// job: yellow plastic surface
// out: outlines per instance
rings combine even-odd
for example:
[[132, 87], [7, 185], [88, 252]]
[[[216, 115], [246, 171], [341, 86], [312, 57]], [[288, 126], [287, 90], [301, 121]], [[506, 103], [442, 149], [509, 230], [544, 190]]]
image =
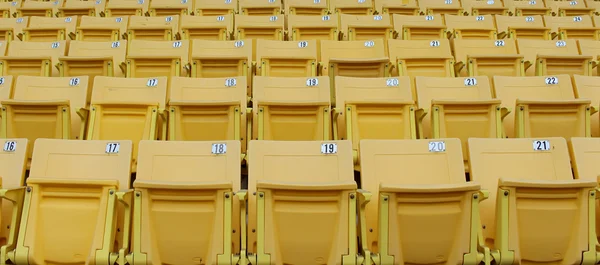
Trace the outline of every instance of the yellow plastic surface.
[[145, 1], [133, 0], [122, 0], [118, 1], [108, 1], [106, 8], [106, 16], [110, 17], [129, 16], [143, 16], [148, 10], [150, 1], [144, 0]]
[[16, 77], [20, 75], [39, 76], [59, 76], [59, 72], [55, 65], [59, 63], [58, 58], [65, 55], [67, 50], [67, 41], [49, 42], [43, 42], [15, 41], [9, 46], [5, 57], [0, 58], [2, 73], [4, 75], [12, 75]]
[[127, 33], [127, 28], [129, 20], [129, 16], [115, 17], [103, 17], [85, 16], [81, 16], [79, 25], [77, 28], [76, 39], [80, 41], [98, 41], [102, 42], [113, 41], [117, 41], [123, 38], [122, 36]]
[[22, 1], [21, 7], [17, 8], [16, 17], [22, 17], [30, 16], [32, 17], [36, 16], [45, 17], [54, 17], [58, 11], [58, 7], [62, 6], [64, 0], [61, 0], [53, 2], [47, 1], [49, 2], [43, 1]]
[[319, 46], [321, 40], [338, 40], [339, 36], [338, 25], [338, 14], [332, 14], [330, 15], [317, 16], [313, 15], [288, 15], [287, 32], [288, 30], [288, 38], [295, 41], [310, 40], [316, 40]]
[[360, 40], [383, 39], [387, 42], [388, 39], [393, 39], [393, 35], [394, 31], [389, 14], [371, 15], [356, 15], [342, 14], [340, 17], [340, 27], [343, 34], [343, 40]]
[[0, 18], [0, 40], [10, 42], [14, 40], [18, 40], [18, 36], [23, 35], [23, 29], [26, 28], [29, 22], [29, 17], [22, 17], [18, 18]]
[[267, 1], [245, 0], [238, 0], [239, 14], [257, 16], [266, 16], [277, 15], [281, 14], [282, 8], [282, 1]]
[[[502, 100], [502, 106], [512, 110], [504, 120], [505, 135], [510, 138], [521, 137], [542, 137], [559, 136], [567, 138], [574, 137], [584, 137], [588, 135], [590, 130], [588, 122], [590, 113], [589, 109], [590, 99], [576, 99], [570, 77], [566, 75], [555, 75], [557, 76], [533, 77], [507, 77], [497, 76], [493, 79], [496, 98]], [[546, 84], [547, 78], [556, 81], [558, 84]]]
[[544, 18], [545, 23], [551, 30], [553, 34], [557, 35], [557, 39], [579, 39], [598, 40], [600, 37], [600, 28], [594, 26], [592, 19], [589, 15], [576, 16], [566, 17], [555, 17], [547, 15]]
[[127, 39], [130, 41], [134, 39], [143, 40], [161, 41], [162, 40], [170, 41], [175, 39], [175, 35], [178, 31], [179, 27], [179, 15], [175, 15], [173, 16], [159, 16], [155, 17], [133, 16], [129, 17], [129, 22], [127, 34]]
[[[251, 141], [249, 145], [249, 168], [248, 193], [257, 195], [249, 195], [248, 232], [249, 230], [248, 247], [249, 253], [257, 253], [259, 259], [267, 257], [261, 264], [311, 264], [317, 262], [321, 264], [342, 264], [341, 257], [357, 250], [349, 247], [356, 238], [349, 237], [347, 231], [356, 229], [348, 226], [350, 219], [355, 219], [357, 214], [348, 212], [356, 187], [353, 177], [351, 143], [347, 141], [330, 141], [326, 142], [314, 141]], [[321, 154], [321, 145], [325, 143], [337, 143], [337, 154]], [[264, 216], [258, 216], [257, 207], [262, 200]], [[257, 227], [257, 221], [262, 219], [264, 223]]]
[[99, 17], [104, 15], [105, 7], [107, 1], [101, 0], [96, 1], [65, 1], [62, 6], [58, 8], [57, 17], [79, 16], [97, 16]]
[[129, 42], [126, 62], [127, 66], [127, 77], [140, 77], [179, 76], [189, 76], [188, 71], [190, 44], [190, 40], [168, 41], [162, 41], [140, 40], [136, 39]]
[[[575, 90], [575, 97], [579, 99], [591, 99], [591, 106], [595, 108], [596, 110], [600, 109], [600, 81], [598, 77], [594, 77], [577, 75], [573, 75], [573, 83]], [[590, 118], [591, 134], [592, 137], [600, 137], [600, 117], [597, 112], [592, 114]]]
[[[573, 171], [575, 179], [597, 181], [600, 174], [600, 168], [597, 162], [600, 157], [600, 138], [593, 138], [573, 137], [569, 143], [569, 148]], [[596, 231], [600, 231], [600, 204], [596, 203], [595, 209], [596, 213]]]
[[438, 14], [445, 14], [460, 15], [463, 13], [463, 9], [461, 5], [461, 0], [444, 1], [446, 0], [419, 0], [419, 5], [421, 12], [427, 15]]
[[264, 40], [260, 39], [255, 41], [257, 45], [256, 50], [256, 75], [280, 77], [308, 77], [317, 75], [317, 58], [318, 50], [317, 41], [313, 40], [291, 41], [286, 41]]
[[[232, 212], [227, 212], [224, 203], [226, 198], [232, 197], [232, 191], [237, 192], [240, 188], [240, 141], [197, 142], [193, 141], [140, 141], [138, 169], [134, 184], [136, 196], [141, 196], [141, 209], [136, 209], [136, 216], [141, 222], [134, 222], [133, 233], [134, 261], [138, 261], [136, 255], [138, 251], [146, 255], [146, 264], [192, 264], [200, 261], [206, 264], [217, 264], [217, 257], [232, 246], [224, 246], [225, 242], [234, 241], [237, 247], [240, 239], [239, 214], [239, 203], [234, 207]], [[226, 144], [226, 154], [214, 154], [210, 152], [214, 143]], [[232, 230], [224, 231], [227, 216], [234, 224]], [[228, 235], [232, 238], [225, 239], [224, 234]]]
[[395, 31], [399, 34], [399, 39], [408, 40], [434, 40], [445, 39], [447, 38], [445, 34], [446, 28], [442, 15], [438, 14], [423, 16], [402, 15], [394, 14], [392, 17]]
[[69, 34], [75, 34], [78, 21], [78, 16], [56, 18], [50, 17], [40, 17], [34, 16], [29, 19], [28, 27], [24, 28], [23, 31], [24, 36], [23, 41], [45, 42], [60, 41], [70, 39]]
[[187, 15], [193, 13], [193, 1], [182, 1], [160, 0], [152, 0], [149, 7], [149, 12], [148, 12], [150, 16], [166, 16], [183, 15]]
[[[469, 0], [467, 1], [462, 1], [462, 5], [465, 11], [465, 13], [470, 14], [473, 16], [484, 15], [495, 15], [493, 16], [507, 15], [509, 10], [504, 5], [504, 1], [500, 0], [496, 1], [474, 0]], [[512, 0], [507, 0], [510, 1]]]
[[393, 0], [379, 0], [375, 1], [376, 12], [387, 14], [413, 15], [418, 15], [419, 11], [419, 8], [416, 0], [397, 1]]
[[494, 16], [490, 15], [466, 16], [445, 14], [444, 16], [447, 29], [452, 35], [453, 39], [465, 39], [488, 40], [494, 40], [497, 38], [496, 33], [496, 28], [494, 18]]
[[247, 40], [249, 43], [251, 39], [283, 40], [283, 34], [285, 17], [280, 14], [276, 15], [235, 15], [235, 30], [234, 35], [237, 40]]
[[[595, 225], [589, 221], [590, 212], [588, 206], [589, 201], [594, 202], [592, 191], [597, 187], [597, 181], [581, 180], [574, 180], [571, 172], [567, 142], [562, 138], [542, 138], [502, 139], [487, 139], [473, 138], [469, 139], [469, 155], [472, 180], [479, 182], [483, 188], [490, 191], [489, 199], [481, 203], [481, 217], [484, 236], [488, 245], [498, 249], [502, 264], [581, 264], [590, 249], [595, 260], [595, 235], [590, 246], [588, 239], [590, 229]], [[590, 262], [589, 258], [584, 264]]]
[[[27, 152], [29, 141], [26, 139], [1, 139], [0, 144], [2, 148], [0, 151], [0, 176], [2, 176], [2, 189], [16, 189], [24, 186], [27, 161]], [[7, 200], [2, 200], [2, 207], [1, 224], [4, 229], [0, 232], [0, 241], [4, 246], [8, 240], [9, 232], [13, 229], [18, 229], [18, 227], [10, 227], [12, 218], [13, 204]], [[8, 142], [15, 142], [10, 146], [14, 147], [4, 151], [4, 147]]]
[[227, 15], [215, 16], [197, 16], [185, 15], [181, 17], [180, 27], [181, 29], [183, 39], [188, 39], [195, 40], [193, 39], [216, 40], [229, 40], [232, 38], [233, 26], [233, 17], [232, 13]]
[[292, 0], [286, 0], [285, 3], [285, 14], [288, 14], [288, 24], [289, 22], [289, 16], [292, 15], [323, 15], [327, 14], [328, 9], [328, 5], [327, 1], [317, 0], [318, 1]]
[[505, 76], [520, 76], [524, 75], [524, 55], [519, 55], [515, 41], [512, 39], [507, 39], [498, 41], [494, 40], [453, 39], [453, 46], [457, 63], [461, 63], [463, 67], [459, 72], [460, 76], [472, 76], [483, 75], [487, 76], [491, 79], [494, 75]]
[[496, 15], [495, 18], [497, 28], [499, 36], [503, 36], [506, 38], [517, 39], [530, 39], [547, 40], [551, 38], [549, 28], [545, 27], [543, 16], [539, 15], [525, 16], [506, 16]]
[[237, 0], [227, 1], [200, 0], [199, 0], [194, 0], [194, 15], [199, 16], [215, 16], [231, 14], [235, 13], [237, 9], [238, 2]]
[[553, 15], [558, 16], [579, 16], [588, 15], [592, 16], [595, 9], [586, 7], [585, 1], [556, 1], [552, 0], [546, 2], [547, 7], [551, 7]]
[[517, 44], [519, 54], [524, 55], [525, 60], [533, 64], [526, 72], [526, 76], [541, 75], [577, 74], [586, 75], [591, 75], [591, 56], [579, 55], [576, 40], [571, 39], [567, 40], [534, 40], [518, 39]]
[[544, 15], [549, 15], [552, 11], [550, 7], [546, 7], [545, 1], [523, 1], [509, 0], [505, 2], [506, 7], [508, 7], [511, 14], [515, 16], [523, 16]]
[[347, 14], [358, 15], [372, 15], [374, 11], [373, 1], [340, 0], [329, 0], [329, 9], [331, 13]]
[[330, 96], [329, 92], [330, 86], [328, 77], [297, 77], [291, 78], [254, 76], [253, 105], [253, 139], [266, 140], [306, 141], [311, 140], [331, 140], [330, 130], [331, 126]]

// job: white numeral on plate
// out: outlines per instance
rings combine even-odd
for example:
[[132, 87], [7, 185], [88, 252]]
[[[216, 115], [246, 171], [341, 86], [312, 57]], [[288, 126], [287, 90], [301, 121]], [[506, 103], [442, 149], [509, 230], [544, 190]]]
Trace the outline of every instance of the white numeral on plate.
[[237, 79], [235, 78], [227, 78], [225, 81], [225, 86], [228, 87], [233, 87], [237, 85]]
[[269, 19], [269, 21], [274, 22], [278, 20], [278, 17], [276, 16], [271, 16]]
[[580, 16], [575, 16], [574, 18], [573, 16], [573, 21], [576, 22], [581, 22], [582, 21], [582, 17]]
[[4, 77], [0, 77], [0, 85], [4, 85], [5, 81], [5, 78]]
[[314, 0], [313, 2], [314, 4], [318, 4], [322, 1], [320, 0]]
[[69, 23], [73, 20], [72, 19], [71, 17], [67, 17], [67, 19], [66, 17], [64, 21], [67, 23]]
[[366, 46], [364, 47], [374, 47], [375, 43], [374, 41], [370, 40], [369, 41], [365, 41], [364, 45]]
[[120, 143], [116, 142], [117, 143], [107, 143], [105, 151], [108, 154], [115, 154], [119, 153], [120, 147]]
[[173, 48], [180, 48], [182, 46], [182, 42], [180, 41], [176, 41], [174, 42], [173, 43]]
[[71, 78], [69, 82], [69, 85], [72, 86], [78, 86], [80, 83], [80, 79], [76, 77], [75, 78]]
[[225, 2], [224, 0], [225, 4], [231, 4], [232, 2], [232, 0], [225, 0]]
[[219, 22], [224, 21], [225, 21], [225, 17], [223, 16], [218, 16], [217, 19], [217, 21], [221, 21]]
[[453, 3], [453, 1], [451, 0], [445, 0], [444, 3], [448, 5]]
[[173, 19], [173, 17], [171, 16], [167, 16], [165, 19], [166, 22], [171, 22]]
[[235, 41], [234, 43], [234, 47], [239, 48], [244, 46], [244, 41], [242, 40], [238, 40], [240, 41]]
[[336, 154], [337, 152], [337, 144], [335, 143], [323, 143], [321, 146], [321, 153], [324, 154]]
[[112, 42], [111, 47], [112, 48], [116, 48], [120, 47], [120, 42], [118, 41], [114, 41], [116, 42]]
[[306, 48], [308, 46], [308, 42], [306, 41], [302, 41], [298, 42], [298, 47], [301, 48]]
[[528, 17], [525, 17], [525, 22], [533, 22], [534, 21], [534, 17], [530, 16], [526, 16]]
[[433, 47], [439, 47], [440, 45], [440, 41], [436, 40], [432, 40], [430, 43], [430, 46]]
[[17, 142], [15, 141], [6, 141], [4, 145], [3, 150], [5, 152], [12, 152], [16, 151], [17, 146]]
[[529, 5], [535, 5], [538, 3], [535, 1], [529, 1]]
[[443, 141], [431, 141], [428, 146], [429, 150], [429, 152], [445, 152], [446, 150], [445, 142]]
[[550, 150], [550, 142], [547, 140], [535, 140], [531, 143], [533, 143], [533, 150], [536, 151], [546, 151]]
[[390, 78], [386, 80], [386, 85], [389, 86], [399, 86], [399, 82], [397, 78]]
[[54, 42], [51, 44], [51, 48], [54, 49], [59, 47], [60, 45], [60, 43], [58, 42]]
[[484, 21], [485, 19], [485, 17], [483, 16], [477, 16], [476, 19], [476, 21]]
[[570, 4], [572, 6], [574, 6], [578, 4], [577, 1], [571, 1]]
[[556, 42], [556, 47], [565, 47], [567, 44], [565, 41], [561, 40], [560, 40]]
[[545, 83], [548, 85], [557, 85], [558, 83], [558, 78], [556, 77], [546, 77], [545, 79]]
[[16, 21], [16, 23], [22, 23], [23, 22], [23, 18], [17, 18]]
[[503, 40], [496, 40], [494, 44], [495, 44], [496, 47], [504, 47], [505, 45], [505, 41]]
[[152, 79], [148, 79], [147, 84], [148, 87], [156, 87], [158, 84], [158, 79], [154, 78]]
[[216, 144], [212, 144], [211, 153], [214, 154], [226, 154], [227, 150], [227, 144], [225, 143], [214, 143]]
[[115, 22], [120, 23], [122, 22], [122, 18], [120, 17], [119, 17], [115, 19]]
[[431, 21], [434, 20], [434, 16], [430, 15], [426, 15], [428, 16], [425, 16], [425, 20], [427, 21]]
[[317, 86], [318, 86], [319, 82], [317, 78], [308, 78], [306, 81], [306, 86], [310, 87]]
[[465, 78], [464, 83], [465, 86], [475, 86], [477, 85], [477, 81], [476, 78]]
[[382, 16], [380, 15], [376, 15], [373, 17], [375, 21], [381, 21], [382, 20]]
[[330, 16], [328, 15], [324, 15], [323, 17], [322, 15], [322, 20], [325, 21], [329, 21], [330, 20]]

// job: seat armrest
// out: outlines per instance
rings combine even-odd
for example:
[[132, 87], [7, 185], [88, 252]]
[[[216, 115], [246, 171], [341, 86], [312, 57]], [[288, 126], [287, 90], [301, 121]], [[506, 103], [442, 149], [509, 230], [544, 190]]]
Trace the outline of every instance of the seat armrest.
[[[10, 259], [10, 254], [16, 248], [21, 219], [24, 205], [24, 196], [26, 191], [26, 187], [18, 187], [20, 188], [8, 189], [0, 189], [0, 198], [10, 201], [12, 205], [12, 214], [10, 222], [10, 228], [8, 236], [4, 245], [0, 249], [0, 257], [3, 257], [4, 259]], [[5, 263], [7, 260], [3, 260], [0, 262]], [[14, 262], [14, 259], [11, 260]]]
[[325, 183], [312, 183], [296, 182], [298, 183], [290, 182], [272, 181], [264, 180], [258, 180], [257, 183], [257, 188], [283, 190], [313, 191], [341, 190], [356, 190], [356, 182], [352, 181], [324, 182]]
[[248, 260], [247, 253], [247, 237], [246, 233], [247, 229], [246, 208], [248, 196], [247, 195], [247, 190], [240, 190], [234, 194], [238, 199], [240, 203], [240, 226], [241, 242], [239, 260], [237, 264], [250, 264]]
[[566, 180], [536, 180], [514, 179], [509, 179], [499, 178], [499, 187], [502, 188], [502, 187], [527, 188], [555, 189], [576, 188], [596, 188], [599, 182], [592, 180], [584, 180], [580, 179]]
[[480, 184], [475, 182], [467, 182], [465, 183], [442, 184], [422, 185], [401, 185], [381, 183], [380, 186], [380, 192], [403, 193], [430, 193], [451, 192], [480, 191]]
[[[133, 207], [134, 203], [133, 199], [134, 189], [128, 189], [130, 190], [116, 192], [117, 200], [124, 205], [125, 209], [124, 223], [122, 243], [122, 246], [120, 246], [118, 260], [121, 262], [125, 262], [127, 253], [130, 253], [130, 246], [129, 242], [131, 230], [131, 221], [133, 214]], [[121, 264], [126, 264], [124, 263], [118, 263]]]

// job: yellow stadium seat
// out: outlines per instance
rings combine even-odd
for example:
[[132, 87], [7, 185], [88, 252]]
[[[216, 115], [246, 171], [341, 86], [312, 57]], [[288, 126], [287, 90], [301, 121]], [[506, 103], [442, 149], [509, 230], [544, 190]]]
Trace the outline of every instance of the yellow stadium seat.
[[313, 140], [331, 140], [331, 117], [330, 86], [328, 77], [275, 77], [255, 76], [253, 82], [253, 139], [266, 140], [304, 141]]
[[[14, 94], [11, 99], [2, 101], [2, 120], [5, 125], [0, 132], [0, 138], [27, 138], [30, 142], [34, 143], [39, 138], [68, 139], [83, 139], [87, 118], [86, 100], [88, 91], [88, 76], [72, 77], [48, 77], [20, 76], [15, 83]], [[28, 152], [28, 158], [32, 157], [33, 143]]]
[[103, 16], [105, 11], [106, 1], [102, 0], [89, 1], [71, 0], [66, 0], [62, 6], [58, 8], [58, 13], [56, 14], [60, 17], [81, 16]]
[[6, 41], [0, 41], [0, 56], [5, 56], [6, 54], [6, 53], [8, 46], [9, 43]]
[[484, 139], [470, 138], [469, 142], [470, 176], [472, 180], [481, 183], [482, 188], [490, 191], [490, 198], [480, 204], [480, 211], [484, 237], [489, 246], [494, 246], [492, 253], [495, 261], [508, 264], [597, 264], [596, 237], [592, 234], [595, 224], [589, 221], [594, 217], [595, 193], [596, 181], [573, 180], [566, 141], [561, 138], [497, 139]]
[[579, 39], [600, 40], [600, 28], [594, 26], [592, 19], [589, 15], [566, 17], [555, 17], [547, 15], [544, 18], [545, 23], [551, 30], [553, 38], [557, 38], [561, 40], [572, 39]]
[[458, 15], [462, 15], [464, 11], [461, 4], [461, 0], [419, 0], [419, 5], [421, 9], [421, 12], [427, 15], [440, 14], [442, 15], [447, 14]]
[[[9, 100], [13, 95], [13, 77], [11, 76], [0, 76], [0, 112], [2, 109], [2, 104], [1, 102], [5, 100]], [[6, 126], [3, 122], [1, 114], [0, 117], [0, 131], [4, 130], [2, 128]]]
[[311, 1], [301, 0], [285, 0], [285, 14], [290, 15], [328, 15], [328, 0], [315, 0]]
[[600, 78], [596, 77], [577, 75], [573, 75], [575, 98], [582, 99], [587, 99], [591, 100], [591, 105], [593, 108], [590, 125], [591, 129], [591, 137], [600, 137], [600, 117], [599, 113], [593, 113], [600, 109]]
[[[0, 143], [2, 146], [2, 150], [0, 150], [0, 176], [2, 176], [2, 194], [0, 197], [3, 199], [2, 206], [1, 224], [4, 229], [0, 233], [0, 241], [6, 248], [6, 252], [11, 253], [16, 245], [16, 241], [19, 230], [19, 223], [23, 205], [23, 197], [25, 190], [24, 186], [26, 173], [27, 159], [28, 139], [1, 139]], [[2, 262], [6, 263], [6, 255], [2, 255]]]
[[[579, 50], [581, 55], [590, 56], [591, 56], [593, 60], [597, 60], [596, 61], [600, 59], [600, 41], [592, 40], [586, 40], [582, 39], [577, 41]], [[592, 75], [596, 76], [598, 75], [598, 71], [600, 71], [600, 68], [596, 67], [596, 70], [592, 69]]]
[[[462, 141], [463, 154], [467, 154], [467, 140], [472, 137], [493, 138], [502, 138], [502, 119], [509, 112], [501, 107], [501, 101], [493, 98], [493, 92], [488, 77], [481, 76], [462, 78], [416, 77], [416, 85], [419, 111], [416, 111], [419, 139], [458, 138]], [[468, 159], [464, 157], [465, 167]]]
[[15, 1], [5, 2], [1, 2], [0, 5], [0, 13], [2, 16], [2, 18], [11, 18], [16, 15], [17, 9], [20, 8], [23, 1], [19, 0], [13, 0]]
[[111, 42], [96, 42], [74, 41], [70, 41], [68, 56], [61, 56], [58, 63], [59, 73], [60, 77], [78, 76], [87, 75], [89, 78], [87, 105], [89, 105], [91, 99], [94, 76], [124, 77], [124, 73], [120, 70], [120, 66], [125, 60], [127, 45], [126, 40]]
[[494, 18], [492, 15], [464, 16], [451, 15], [445, 14], [445, 21], [449, 37], [450, 36], [454, 39], [467, 39], [490, 40], [496, 40], [497, 36]]
[[523, 55], [527, 65], [528, 63], [533, 65], [526, 70], [526, 76], [538, 75], [536, 76], [550, 75], [571, 74], [591, 75], [593, 63], [593, 57], [585, 55], [579, 55], [579, 52], [576, 40], [571, 39], [567, 40], [535, 40], [517, 39], [517, 46], [520, 54]]
[[233, 17], [232, 13], [227, 15], [213, 16], [195, 16], [185, 15], [181, 17], [181, 21], [180, 23], [182, 39], [194, 39], [217, 40], [228, 40], [232, 39], [233, 25]]
[[0, 57], [0, 73], [3, 75], [11, 75], [15, 77], [20, 75], [41, 76], [59, 76], [59, 70], [53, 66], [59, 63], [58, 58], [66, 54], [67, 41], [63, 41], [51, 42], [10, 42], [6, 55], [8, 56]]
[[404, 76], [409, 76], [411, 81], [412, 95], [414, 100], [416, 100], [416, 94], [414, 82], [414, 77], [420, 76], [454, 77], [454, 58], [451, 52], [451, 48], [448, 40], [444, 38], [437, 40], [388, 40], [388, 46], [390, 58], [395, 67], [393, 71], [393, 75]]
[[256, 50], [256, 75], [283, 77], [302, 77], [317, 76], [317, 43], [315, 40], [293, 41], [282, 41], [264, 40], [260, 39], [256, 41], [257, 45]]
[[351, 145], [349, 141], [333, 141], [329, 142], [311, 141], [250, 141], [248, 194], [256, 192], [256, 196], [249, 196], [248, 230], [253, 232], [249, 233], [248, 248], [250, 253], [257, 253], [250, 257], [253, 264], [339, 264], [363, 264], [366, 251], [360, 251], [362, 255], [357, 255], [357, 197], [371, 197], [368, 193], [356, 190], [356, 184], [353, 179]]
[[120, 0], [118, 1], [108, 1], [107, 3], [105, 12], [107, 17], [116, 17], [137, 16], [142, 16], [147, 13], [149, 9], [149, 5], [150, 1], [148, 0]]
[[194, 0], [194, 14], [197, 16], [217, 16], [224, 15], [233, 14], [237, 12], [237, 8], [238, 2], [237, 0], [223, 0], [219, 1], [211, 0]]
[[239, 249], [232, 249], [233, 244], [239, 248], [240, 233], [246, 232], [245, 224], [240, 232], [240, 203], [244, 208], [241, 212], [245, 223], [245, 190], [240, 192], [240, 141], [205, 142], [175, 141], [141, 141], [140, 146], [138, 170], [133, 185], [135, 189], [134, 212], [134, 223], [132, 231], [133, 252], [125, 257], [130, 264], [185, 264], [198, 261], [208, 264], [236, 264], [240, 260]]
[[270, 16], [264, 15], [235, 15], [235, 30], [234, 35], [237, 40], [257, 39], [280, 40], [284, 40], [284, 15], [274, 15]]
[[484, 75], [490, 78], [495, 75], [512, 76], [521, 76], [525, 75], [524, 55], [518, 54], [515, 40], [511, 39], [499, 40], [472, 40], [454, 39], [453, 44], [455, 51], [456, 64], [455, 65], [455, 71], [461, 76], [473, 76]]
[[272, 16], [276, 16], [282, 13], [282, 0], [255, 1], [257, 0], [238, 0], [239, 8], [239, 14], [248, 15]]
[[539, 15], [525, 16], [504, 16], [496, 15], [495, 17], [498, 35], [499, 39], [509, 38], [512, 39], [526, 39], [549, 40], [551, 37], [550, 29], [544, 25], [543, 17]]
[[191, 73], [191, 77], [200, 77], [204, 78], [221, 77], [246, 76], [248, 86], [248, 96], [251, 96], [251, 79], [253, 75], [252, 58], [253, 46], [251, 41], [237, 40], [239, 41], [220, 41], [198, 40], [192, 40]]
[[172, 77], [170, 81], [169, 98], [169, 116], [168, 139], [174, 141], [209, 141], [232, 140], [241, 141], [242, 153], [246, 151], [246, 140], [251, 138], [247, 135], [247, 124], [249, 116], [247, 114], [247, 84], [245, 76], [226, 78], [194, 78]]
[[374, 39], [376, 40], [356, 41], [321, 41], [320, 62], [321, 75], [330, 77], [332, 102], [335, 102], [335, 76], [364, 77], [387, 77], [390, 73], [390, 61], [386, 53], [383, 39]]
[[393, 17], [394, 28], [397, 33], [398, 31], [399, 39], [408, 40], [414, 39], [415, 40], [437, 40], [446, 38], [446, 27], [444, 23], [442, 15], [410, 16], [394, 14]]
[[359, 144], [362, 139], [416, 139], [416, 120], [415, 115], [416, 107], [410, 85], [409, 77], [371, 78], [337, 77], [336, 79], [336, 89], [337, 101], [334, 116], [334, 138], [341, 140], [350, 140], [352, 143], [354, 162], [358, 164]]
[[130, 16], [127, 34], [127, 38], [130, 42], [132, 39], [149, 40], [157, 41], [162, 40], [175, 40], [178, 32], [179, 24], [179, 16], [153, 17]]
[[564, 137], [568, 139], [572, 137], [590, 137], [590, 117], [592, 113], [590, 99], [576, 99], [569, 75], [557, 75], [555, 76], [518, 77], [508, 77], [498, 76], [494, 77], [494, 86], [496, 98], [502, 100], [502, 106], [513, 110], [504, 120], [504, 124], [506, 136], [510, 138], [543, 137]]
[[341, 16], [340, 27], [343, 34], [343, 40], [360, 40], [383, 39], [387, 42], [387, 39], [394, 39], [394, 30], [389, 18], [391, 17], [387, 14], [377, 15], [354, 15], [342, 14]]
[[0, 18], [0, 41], [5, 41], [8, 43], [14, 40], [20, 40], [21, 37], [22, 39], [23, 29], [27, 27], [29, 21], [29, 17], [21, 17], [19, 18]]
[[[461, 142], [457, 139], [437, 139], [435, 140], [361, 140], [361, 146], [362, 188], [370, 191], [373, 195], [370, 202], [366, 205], [364, 216], [360, 216], [362, 231], [370, 231], [362, 235], [362, 243], [367, 245], [369, 249], [378, 252], [380, 264], [480, 264], [489, 264], [491, 257], [480, 237], [481, 229], [479, 218], [479, 203], [487, 198], [488, 192], [480, 190], [480, 184], [466, 181], [462, 161]], [[398, 175], [397, 168], [402, 168], [404, 172]]]
[[149, 10], [148, 12], [150, 16], [162, 16], [187, 15], [193, 12], [193, 0], [181, 0], [177, 1], [167, 0], [152, 0], [150, 3]]
[[129, 42], [126, 63], [126, 77], [147, 77], [170, 76], [189, 76], [189, 55], [190, 47], [189, 40], [173, 41], [159, 41], [139, 40], [135, 39]]
[[293, 41], [308, 40], [317, 40], [319, 45], [321, 40], [338, 40], [340, 37], [338, 27], [338, 14], [333, 14], [331, 15], [316, 16], [312, 15], [288, 15], [288, 38]]
[[397, 1], [395, 0], [375, 0], [375, 8], [378, 13], [383, 14], [387, 14], [394, 15], [392, 14], [409, 15], [418, 15], [420, 11], [416, 0]]
[[[131, 198], [133, 194], [126, 190], [130, 187], [131, 141], [122, 140], [102, 141], [94, 141], [39, 139], [36, 143], [25, 195], [23, 211], [16, 249], [8, 255], [15, 264], [109, 264], [114, 262], [118, 249], [122, 246], [115, 246], [114, 241], [118, 236], [127, 242], [129, 237], [126, 232], [117, 232], [125, 227], [117, 226], [118, 221], [117, 212], [121, 205], [117, 198]], [[125, 208], [131, 208], [131, 203]]]
[[558, 16], [579, 16], [588, 15], [593, 16], [595, 11], [593, 8], [589, 8], [585, 5], [585, 1], [579, 1], [575, 0], [569, 1], [551, 0], [547, 0], [546, 5], [552, 9], [553, 15]]
[[158, 119], [166, 120], [165, 105], [167, 94], [167, 77], [145, 78], [122, 78], [95, 76], [93, 91], [86, 140], [126, 139], [133, 141], [133, 160], [132, 169], [135, 170], [138, 144], [139, 140], [153, 140], [158, 139]]
[[469, 0], [461, 2], [466, 14], [470, 14], [474, 16], [483, 15], [507, 15], [509, 11], [507, 7], [504, 6], [503, 0]]
[[545, 1], [539, 0], [505, 0], [505, 6], [509, 8], [510, 15], [519, 16], [550, 15], [552, 11], [551, 8], [546, 6]]
[[[594, 181], [598, 181], [598, 177], [600, 172], [597, 161], [600, 148], [600, 138], [582, 137], [572, 137], [568, 143], [573, 171], [575, 179]], [[596, 201], [596, 220], [595, 224], [596, 232], [600, 230], [600, 206]]]
[[104, 17], [82, 16], [80, 19], [80, 23], [76, 31], [76, 40], [83, 41], [98, 41], [102, 42], [111, 41], [119, 41], [126, 33], [129, 19], [127, 16], [123, 17]]
[[21, 7], [17, 8], [17, 12], [16, 17], [24, 17], [28, 16], [32, 17], [36, 16], [45, 17], [54, 17], [58, 11], [58, 7], [62, 6], [63, 0], [52, 1], [22, 1]]
[[373, 0], [328, 0], [329, 4], [329, 11], [332, 13], [344, 14], [361, 15], [372, 15], [374, 12]]
[[30, 17], [28, 27], [23, 29], [23, 41], [48, 42], [75, 39], [75, 35], [78, 19], [77, 15], [72, 17], [51, 18], [49, 17]]

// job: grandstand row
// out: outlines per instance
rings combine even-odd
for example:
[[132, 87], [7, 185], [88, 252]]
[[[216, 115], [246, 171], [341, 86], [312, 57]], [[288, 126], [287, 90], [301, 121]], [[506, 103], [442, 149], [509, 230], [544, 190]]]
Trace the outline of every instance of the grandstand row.
[[600, 114], [600, 1], [510, 0], [113, 0], [0, 1], [0, 265], [495, 265], [600, 265]]

